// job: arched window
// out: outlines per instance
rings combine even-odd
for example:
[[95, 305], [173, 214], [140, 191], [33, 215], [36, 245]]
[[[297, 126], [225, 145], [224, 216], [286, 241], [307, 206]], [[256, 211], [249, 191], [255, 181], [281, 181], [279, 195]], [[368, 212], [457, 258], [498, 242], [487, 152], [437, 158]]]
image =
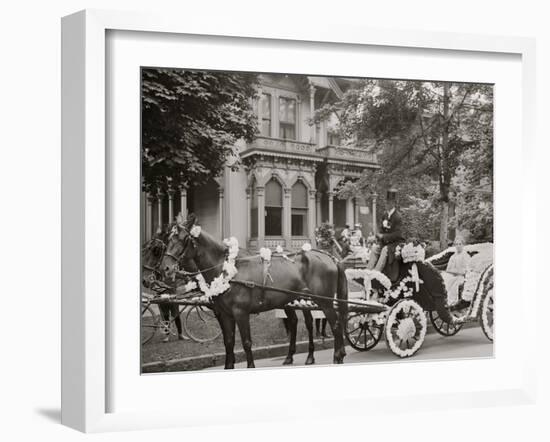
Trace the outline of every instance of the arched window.
[[265, 236], [282, 236], [282, 213], [283, 203], [282, 186], [273, 178], [265, 185]]
[[308, 218], [307, 220], [308, 212], [308, 189], [301, 181], [297, 181], [292, 188], [291, 195], [291, 236], [307, 236], [308, 234], [307, 230]]

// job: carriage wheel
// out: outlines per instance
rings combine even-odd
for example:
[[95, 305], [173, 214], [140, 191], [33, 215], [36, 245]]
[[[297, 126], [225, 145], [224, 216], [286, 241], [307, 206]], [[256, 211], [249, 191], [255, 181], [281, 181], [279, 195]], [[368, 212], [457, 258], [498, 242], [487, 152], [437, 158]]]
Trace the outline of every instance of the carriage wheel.
[[409, 357], [415, 354], [423, 344], [427, 328], [427, 322], [425, 313], [420, 305], [412, 299], [404, 299], [397, 302], [390, 310], [387, 319], [384, 331], [386, 342], [389, 349], [396, 355], [402, 358]]
[[[442, 335], [447, 337], [452, 336], [458, 333], [463, 327], [464, 323], [461, 323], [457, 325], [452, 325], [444, 321], [440, 316], [437, 311], [429, 311], [430, 320], [436, 332]], [[466, 314], [469, 309], [469, 306], [461, 310], [452, 311], [456, 316], [461, 317]]]
[[346, 338], [351, 347], [359, 351], [367, 351], [375, 347], [381, 338], [383, 330], [383, 325], [378, 325], [374, 320], [372, 315], [358, 313], [354, 313], [349, 316], [346, 324], [345, 335]]
[[481, 327], [484, 333], [488, 339], [492, 342], [494, 338], [493, 332], [494, 322], [494, 302], [493, 289], [491, 288], [484, 297], [482, 301], [482, 305], [480, 319]]
[[161, 326], [161, 322], [160, 315], [154, 311], [154, 309], [149, 305], [142, 305], [141, 324], [141, 345], [148, 343], [154, 336], [156, 332]]
[[216, 339], [221, 335], [221, 330], [218, 322], [212, 310], [199, 305], [190, 308], [185, 315], [183, 326], [186, 333], [190, 338], [196, 342], [202, 343], [214, 341]]

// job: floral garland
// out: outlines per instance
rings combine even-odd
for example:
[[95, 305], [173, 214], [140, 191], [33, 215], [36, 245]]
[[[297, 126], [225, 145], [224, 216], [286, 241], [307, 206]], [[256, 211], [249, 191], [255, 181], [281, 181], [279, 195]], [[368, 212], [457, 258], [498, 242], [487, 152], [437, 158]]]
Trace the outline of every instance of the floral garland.
[[310, 300], [304, 299], [296, 299], [286, 305], [289, 307], [307, 307], [314, 308], [318, 307], [317, 304]]
[[[195, 281], [189, 281], [184, 287], [184, 291], [187, 292], [198, 289], [197, 287], [202, 291], [203, 295], [198, 297], [198, 301], [211, 302], [212, 298], [217, 296], [227, 291], [230, 287], [230, 281], [238, 273], [235, 263], [239, 250], [238, 241], [234, 236], [228, 239], [224, 239], [224, 243], [228, 248], [227, 256], [222, 266], [222, 272], [208, 284], [200, 272], [195, 277]], [[200, 235], [200, 226], [194, 226], [191, 230], [190, 235], [197, 237]]]
[[472, 305], [471, 310], [466, 316], [472, 317], [476, 317], [478, 313], [480, 305], [485, 289], [486, 282], [489, 278], [486, 277], [491, 270], [493, 266], [491, 265], [485, 269], [481, 276], [481, 282], [476, 292], [474, 297], [474, 301]]
[[[423, 280], [419, 278], [418, 271], [416, 264], [414, 264], [409, 270], [409, 274], [410, 275], [400, 280], [399, 284], [394, 290], [390, 290], [386, 292], [384, 299], [385, 302], [387, 302], [391, 299], [406, 298], [412, 297], [415, 293], [419, 291], [419, 285], [423, 283]], [[409, 283], [414, 283], [414, 288], [408, 285]]]
[[[493, 246], [493, 243], [487, 242], [485, 243], [470, 244], [464, 246], [464, 251], [469, 252], [477, 252], [479, 253], [486, 250], [492, 250]], [[441, 258], [447, 254], [456, 252], [456, 248], [454, 245], [443, 250], [437, 254], [431, 256], [426, 260], [430, 262], [435, 261]]]
[[391, 287], [391, 282], [387, 276], [380, 272], [376, 270], [372, 269], [358, 269], [350, 268], [345, 270], [345, 273], [348, 280], [352, 280], [363, 279], [363, 284], [367, 295], [370, 296], [372, 289], [372, 280], [376, 280], [381, 283], [383, 287], [387, 290]]
[[404, 263], [415, 262], [423, 262], [425, 258], [425, 252], [424, 248], [420, 245], [415, 245], [412, 243], [407, 243], [401, 248], [400, 252], [402, 259]]
[[352, 326], [357, 329], [359, 325], [363, 326], [366, 323], [373, 324], [373, 323], [377, 326], [384, 326], [388, 312], [389, 311], [385, 311], [378, 313], [365, 313], [360, 315], [353, 318], [354, 320]]
[[484, 329], [490, 339], [493, 340], [494, 337], [493, 332], [493, 327], [490, 326], [488, 316], [488, 309], [484, 307], [486, 306], [486, 305], [489, 301], [489, 299], [493, 297], [493, 288], [489, 289], [484, 299], [484, 305], [481, 314], [481, 318]]

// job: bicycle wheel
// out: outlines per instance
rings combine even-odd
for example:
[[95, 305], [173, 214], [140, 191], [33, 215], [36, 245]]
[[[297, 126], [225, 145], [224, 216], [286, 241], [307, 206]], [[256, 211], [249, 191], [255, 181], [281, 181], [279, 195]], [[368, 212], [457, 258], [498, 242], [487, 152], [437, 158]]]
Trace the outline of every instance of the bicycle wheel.
[[142, 305], [141, 324], [141, 345], [148, 343], [154, 336], [156, 332], [161, 326], [161, 322], [160, 315], [154, 311], [151, 305]]
[[202, 306], [194, 306], [189, 309], [185, 315], [183, 326], [186, 333], [193, 341], [201, 343], [214, 341], [216, 339], [222, 334], [217, 320], [212, 310]]

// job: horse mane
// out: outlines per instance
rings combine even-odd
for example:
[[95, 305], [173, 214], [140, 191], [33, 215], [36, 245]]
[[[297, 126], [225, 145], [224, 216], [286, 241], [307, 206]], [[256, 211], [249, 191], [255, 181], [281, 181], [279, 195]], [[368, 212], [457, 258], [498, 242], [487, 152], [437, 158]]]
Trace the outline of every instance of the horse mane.
[[227, 248], [224, 244], [220, 242], [207, 232], [202, 230], [200, 234], [197, 239], [197, 243], [201, 244], [208, 250], [220, 255], [224, 256]]

